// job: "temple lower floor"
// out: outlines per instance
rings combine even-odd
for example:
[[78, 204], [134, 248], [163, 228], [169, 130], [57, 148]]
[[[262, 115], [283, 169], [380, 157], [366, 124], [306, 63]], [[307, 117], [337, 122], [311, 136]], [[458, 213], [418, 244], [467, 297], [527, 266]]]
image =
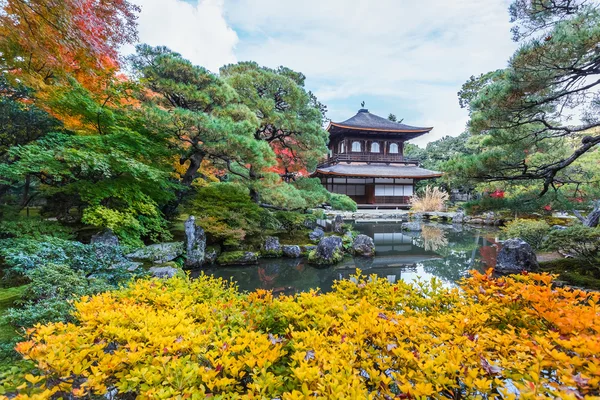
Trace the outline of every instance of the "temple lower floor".
[[370, 178], [348, 177], [332, 177], [321, 177], [321, 182], [326, 189], [331, 192], [347, 195], [360, 205], [366, 205], [383, 204], [403, 206], [409, 205], [410, 199], [414, 193], [414, 180], [406, 178]]

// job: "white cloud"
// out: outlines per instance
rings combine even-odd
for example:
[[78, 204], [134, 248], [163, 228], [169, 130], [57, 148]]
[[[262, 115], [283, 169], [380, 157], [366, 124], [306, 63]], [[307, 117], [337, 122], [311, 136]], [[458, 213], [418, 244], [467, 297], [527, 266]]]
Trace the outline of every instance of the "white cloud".
[[[238, 41], [238, 37], [235, 31], [229, 27], [223, 16], [223, 0], [200, 0], [194, 4], [179, 0], [134, 0], [142, 9], [139, 19], [139, 32], [140, 42], [152, 45], [164, 45], [180, 53], [195, 64], [204, 66], [212, 71], [216, 71], [224, 64], [236, 62], [234, 49]], [[123, 51], [128, 52], [129, 48]]]
[[381, 99], [378, 111], [383, 117], [391, 111], [405, 118], [405, 123], [423, 126], [435, 126], [434, 131], [427, 137], [415, 140], [419, 145], [446, 135], [457, 135], [463, 131], [467, 116], [466, 111], [459, 108], [456, 94], [462, 84], [472, 75], [503, 67], [516, 46], [510, 39], [507, 8], [509, 0], [415, 0], [305, 0], [298, 2], [275, 0], [225, 0], [225, 15], [227, 20], [238, 32], [241, 39], [236, 51], [237, 59], [250, 59], [269, 66], [285, 65], [306, 74], [308, 87], [315, 92], [322, 102], [333, 104], [328, 115], [334, 120], [342, 120], [352, 116], [358, 106], [356, 98]]

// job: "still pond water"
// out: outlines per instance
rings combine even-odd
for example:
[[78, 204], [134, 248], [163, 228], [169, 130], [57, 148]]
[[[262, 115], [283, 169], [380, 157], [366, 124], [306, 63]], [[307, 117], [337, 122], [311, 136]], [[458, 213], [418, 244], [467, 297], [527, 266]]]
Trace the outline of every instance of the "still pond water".
[[291, 294], [316, 288], [326, 291], [330, 290], [334, 281], [349, 278], [359, 268], [367, 275], [376, 274], [393, 282], [402, 279], [408, 282], [420, 279], [428, 280], [435, 276], [450, 286], [467, 274], [472, 269], [483, 271], [495, 265], [498, 230], [491, 228], [474, 228], [440, 224], [424, 225], [422, 232], [409, 232], [401, 231], [399, 223], [362, 223], [355, 225], [355, 229], [373, 238], [375, 242], [377, 255], [373, 258], [347, 257], [340, 264], [325, 268], [315, 268], [308, 264], [305, 259], [261, 259], [257, 266], [220, 267], [203, 271], [208, 274], [237, 282], [240, 290], [249, 291], [256, 289], [267, 289], [279, 293]]

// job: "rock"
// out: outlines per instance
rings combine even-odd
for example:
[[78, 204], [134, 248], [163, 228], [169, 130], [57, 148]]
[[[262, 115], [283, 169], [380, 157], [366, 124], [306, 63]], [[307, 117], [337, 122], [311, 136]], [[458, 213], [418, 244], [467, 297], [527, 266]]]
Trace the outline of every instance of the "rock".
[[303, 222], [304, 227], [305, 227], [309, 229], [315, 229], [317, 225], [315, 220], [311, 218], [306, 218]]
[[184, 254], [184, 247], [182, 242], [166, 242], [147, 246], [125, 256], [128, 258], [136, 260], [144, 260], [156, 263], [163, 263], [171, 261]]
[[[107, 260], [109, 263], [118, 264], [123, 262], [122, 257], [123, 257], [118, 238], [111, 229], [106, 229], [94, 235], [91, 238], [90, 244], [91, 244], [97, 257], [103, 260]], [[115, 264], [113, 267], [118, 268]]]
[[281, 256], [282, 252], [281, 247], [279, 242], [279, 238], [272, 236], [267, 236], [263, 245], [261, 252], [263, 256], [270, 257], [277, 257]]
[[322, 228], [318, 227], [316, 227], [313, 231], [309, 233], [309, 239], [314, 242], [318, 242], [319, 241], [323, 238], [325, 234]]
[[530, 245], [522, 239], [514, 238], [501, 242], [502, 247], [501, 248], [497, 255], [495, 271], [501, 273], [520, 273], [523, 271], [536, 271], [540, 268], [535, 254]]
[[205, 261], [206, 239], [205, 233], [202, 227], [196, 225], [195, 218], [192, 214], [186, 221], [184, 225], [185, 229], [185, 237], [184, 244], [186, 257], [185, 264], [185, 268], [197, 268], [202, 266]]
[[338, 215], [335, 216], [333, 223], [333, 231], [337, 233], [343, 233], [343, 228], [344, 220], [342, 216], [338, 214]]
[[149, 271], [153, 277], [164, 279], [167, 279], [172, 278], [180, 273], [180, 269], [173, 266], [158, 266], [154, 267], [150, 267]]
[[216, 261], [220, 253], [220, 247], [218, 246], [207, 246], [205, 251], [205, 255], [204, 260], [205, 264], [214, 264]]
[[321, 239], [318, 244], [316, 249], [309, 253], [309, 263], [320, 265], [331, 265], [337, 263], [343, 259], [343, 247], [342, 238], [337, 236], [329, 236]]
[[250, 265], [258, 263], [258, 256], [255, 252], [241, 251], [233, 251], [229, 252], [224, 252], [219, 255], [216, 261], [219, 265], [223, 266], [230, 265]]
[[118, 238], [111, 229], [105, 229], [103, 231], [93, 235], [90, 243], [93, 245], [98, 245], [118, 247], [119, 245], [119, 240]]
[[465, 214], [463, 210], [458, 210], [452, 219], [452, 223], [455, 224], [460, 224], [462, 225], [465, 221]]
[[422, 229], [421, 224], [418, 222], [406, 222], [401, 224], [401, 229], [407, 231], [416, 232], [420, 232]]
[[282, 248], [282, 252], [285, 257], [292, 258], [299, 258], [301, 255], [301, 250], [300, 246], [294, 245], [283, 245]]
[[354, 240], [352, 246], [352, 250], [355, 255], [370, 257], [375, 256], [375, 246], [374, 242], [372, 238], [366, 235], [360, 234]]
[[130, 262], [132, 261], [128, 262], [127, 271], [132, 272], [136, 270], [141, 266], [144, 264], [140, 262]]
[[301, 246], [301, 251], [302, 255], [308, 256], [308, 255], [311, 251], [316, 250], [317, 246], [315, 245], [305, 245]]

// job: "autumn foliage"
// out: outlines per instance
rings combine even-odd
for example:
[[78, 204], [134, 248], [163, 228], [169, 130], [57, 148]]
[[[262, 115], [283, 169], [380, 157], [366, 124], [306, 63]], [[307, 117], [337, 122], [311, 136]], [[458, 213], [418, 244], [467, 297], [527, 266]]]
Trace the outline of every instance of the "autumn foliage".
[[83, 299], [76, 305], [78, 324], [50, 324], [32, 329], [28, 340], [19, 344], [17, 350], [38, 367], [32, 372], [11, 378], [22, 380], [16, 398], [103, 395], [109, 392], [116, 398], [203, 398], [210, 394], [216, 398], [499, 398], [590, 398], [600, 395], [600, 321], [597, 294], [553, 287], [550, 276], [534, 274], [498, 278], [476, 272], [458, 288], [445, 288], [438, 282], [411, 285], [401, 282], [394, 284], [374, 276], [338, 282], [331, 293], [311, 292], [275, 298], [270, 292], [260, 290], [244, 295], [225, 282], [204, 276], [198, 279], [142, 280], [123, 290]]

